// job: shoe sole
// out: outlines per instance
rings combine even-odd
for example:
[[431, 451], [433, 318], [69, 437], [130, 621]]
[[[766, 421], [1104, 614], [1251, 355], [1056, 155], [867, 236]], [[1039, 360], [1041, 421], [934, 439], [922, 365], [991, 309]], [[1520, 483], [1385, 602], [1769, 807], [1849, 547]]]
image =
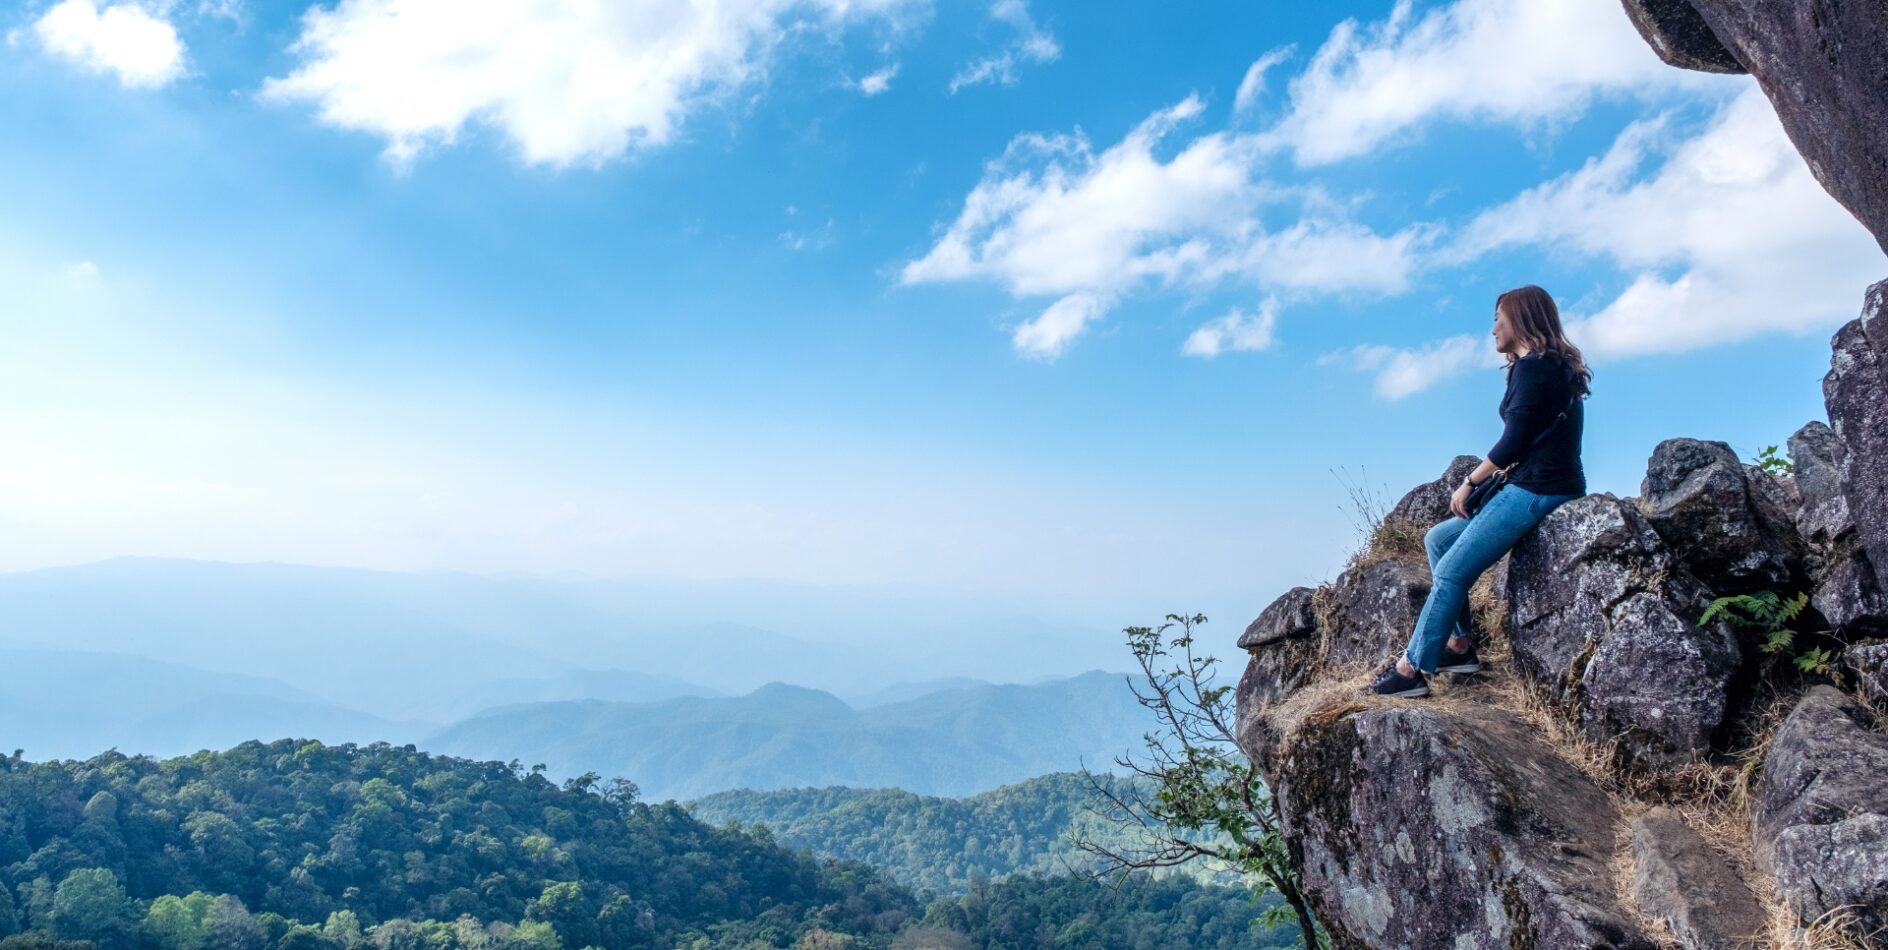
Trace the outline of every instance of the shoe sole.
[[1416, 698], [1428, 695], [1430, 691], [1426, 685], [1424, 685], [1397, 692], [1385, 693], [1376, 694], [1396, 698]]
[[1470, 674], [1480, 672], [1483, 666], [1478, 662], [1473, 663], [1469, 663], [1446, 666], [1439, 666], [1436, 672], [1442, 672], [1464, 674]]

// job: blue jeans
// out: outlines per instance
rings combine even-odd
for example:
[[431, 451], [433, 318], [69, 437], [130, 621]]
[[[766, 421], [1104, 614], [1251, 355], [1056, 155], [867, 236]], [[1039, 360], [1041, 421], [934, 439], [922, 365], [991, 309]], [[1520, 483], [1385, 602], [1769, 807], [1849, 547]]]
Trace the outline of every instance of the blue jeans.
[[1557, 506], [1580, 496], [1536, 494], [1514, 485], [1505, 485], [1470, 519], [1453, 517], [1432, 527], [1425, 536], [1425, 545], [1434, 581], [1405, 653], [1410, 663], [1425, 673], [1433, 673], [1450, 634], [1468, 637], [1472, 628], [1468, 612], [1468, 592], [1478, 578], [1532, 528]]

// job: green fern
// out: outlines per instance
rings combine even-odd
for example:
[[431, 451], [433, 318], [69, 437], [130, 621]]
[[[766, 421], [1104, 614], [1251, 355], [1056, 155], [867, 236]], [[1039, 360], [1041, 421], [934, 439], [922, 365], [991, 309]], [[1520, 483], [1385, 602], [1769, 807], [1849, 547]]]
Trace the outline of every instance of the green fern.
[[1834, 670], [1833, 662], [1835, 655], [1826, 648], [1814, 648], [1795, 658], [1793, 662], [1798, 669], [1807, 673], [1829, 676]]
[[1715, 599], [1707, 607], [1700, 619], [1701, 626], [1721, 617], [1736, 626], [1759, 628], [1767, 632], [1782, 628], [1795, 619], [1807, 606], [1809, 599], [1807, 592], [1786, 599], [1774, 591], [1765, 590], [1754, 594], [1731, 595]]
[[[1796, 632], [1789, 625], [1799, 617], [1808, 604], [1809, 595], [1803, 592], [1787, 598], [1767, 590], [1751, 594], [1731, 595], [1717, 598], [1709, 604], [1700, 619], [1701, 627], [1719, 619], [1739, 627], [1757, 629], [1763, 638], [1759, 650], [1769, 657], [1764, 664], [1765, 671], [1780, 657], [1789, 655], [1795, 643]], [[1792, 664], [1802, 672], [1827, 676], [1833, 674], [1835, 654], [1828, 649], [1819, 647], [1792, 658]]]
[[1773, 655], [1787, 651], [1793, 643], [1795, 632], [1787, 629], [1778, 629], [1769, 631], [1761, 648], [1764, 653]]

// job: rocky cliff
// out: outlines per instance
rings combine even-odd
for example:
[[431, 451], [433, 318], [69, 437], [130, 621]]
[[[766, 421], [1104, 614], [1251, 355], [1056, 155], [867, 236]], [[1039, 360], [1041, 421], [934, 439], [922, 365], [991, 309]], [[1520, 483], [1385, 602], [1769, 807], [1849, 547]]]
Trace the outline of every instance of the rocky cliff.
[[[1489, 669], [1473, 677], [1437, 677], [1431, 698], [1393, 701], [1363, 695], [1364, 683], [1404, 644], [1430, 583], [1419, 535], [1446, 514], [1446, 490], [1473, 459], [1459, 458], [1437, 482], [1414, 488], [1384, 519], [1366, 550], [1330, 585], [1290, 590], [1262, 612], [1239, 642], [1251, 655], [1237, 694], [1241, 745], [1272, 782], [1287, 841], [1306, 892], [1338, 947], [1761, 947], [1804, 938], [1887, 947], [1888, 896], [1888, 688], [1888, 612], [1855, 527], [1831, 428], [1812, 422], [1790, 439], [1796, 472], [1781, 476], [1744, 463], [1723, 443], [1674, 438], [1655, 448], [1639, 496], [1590, 495], [1559, 507], [1477, 585], [1473, 614]], [[1789, 621], [1769, 625], [1725, 607], [1704, 622], [1713, 600], [1735, 594], [1807, 602]]]
[[[1622, 0], [1626, 13], [1655, 52], [1668, 63], [1681, 68], [1752, 75], [1776, 109], [1786, 131], [1819, 182], [1871, 232], [1888, 252], [1888, 3], [1873, 0]], [[1885, 286], [1869, 288], [1863, 314], [1836, 334], [1831, 371], [1823, 386], [1834, 436], [1832, 452], [1844, 475], [1844, 491], [1857, 528], [1857, 541], [1867, 549], [1876, 571], [1875, 584], [1888, 589], [1888, 460], [1888, 351], [1888, 318], [1883, 317]]]
[[[1272, 784], [1287, 845], [1307, 897], [1337, 947], [1450, 948], [1888, 946], [1888, 280], [1867, 289], [1861, 315], [1836, 333], [1823, 389], [1830, 425], [1810, 422], [1788, 440], [1794, 471], [1784, 476], [1742, 463], [1724, 443], [1674, 438], [1655, 448], [1638, 497], [1593, 494], [1558, 507], [1480, 581], [1471, 600], [1486, 671], [1468, 678], [1437, 677], [1427, 699], [1389, 700], [1364, 695], [1366, 682], [1405, 642], [1431, 582], [1421, 535], [1447, 515], [1447, 493], [1476, 459], [1457, 457], [1438, 481], [1412, 489], [1382, 520], [1365, 548], [1333, 583], [1285, 592], [1239, 638], [1251, 657], [1237, 691], [1239, 744]], [[1888, 3], [1850, 0], [1622, 0], [1627, 13], [1659, 56], [1679, 67], [1754, 75], [1819, 181], [1888, 248]]]

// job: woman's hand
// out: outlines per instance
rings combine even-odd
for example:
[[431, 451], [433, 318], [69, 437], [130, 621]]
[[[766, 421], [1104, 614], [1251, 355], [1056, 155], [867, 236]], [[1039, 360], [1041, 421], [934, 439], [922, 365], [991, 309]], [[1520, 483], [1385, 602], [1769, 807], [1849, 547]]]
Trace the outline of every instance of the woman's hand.
[[1466, 481], [1457, 487], [1451, 498], [1450, 509], [1457, 516], [1466, 519], [1470, 517], [1465, 505], [1471, 489]]

